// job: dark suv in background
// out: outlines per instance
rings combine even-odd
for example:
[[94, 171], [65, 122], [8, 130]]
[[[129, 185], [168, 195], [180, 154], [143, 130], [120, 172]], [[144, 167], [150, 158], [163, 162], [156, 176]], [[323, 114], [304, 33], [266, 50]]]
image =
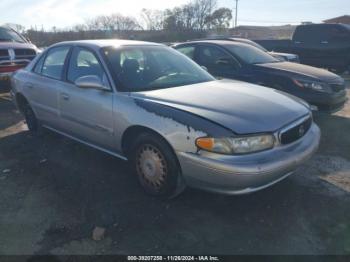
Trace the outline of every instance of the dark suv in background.
[[301, 63], [324, 68], [332, 69], [339, 73], [342, 73], [350, 68], [350, 25], [340, 24], [310, 24], [308, 25], [301, 25], [297, 27], [291, 39], [279, 40], [256, 40], [256, 42], [260, 44], [268, 50], [272, 51], [293, 53], [299, 55], [300, 61]]
[[174, 48], [186, 55], [205, 68], [213, 75], [217, 77], [241, 80], [277, 89], [301, 98], [309, 103], [314, 111], [333, 112], [340, 110], [344, 105], [347, 100], [345, 86], [345, 81], [339, 76], [326, 70], [300, 64], [280, 61], [267, 53], [249, 44], [232, 41], [218, 40], [203, 40], [174, 45]]
[[39, 49], [23, 36], [14, 30], [8, 27], [0, 27], [0, 91], [7, 91], [10, 86], [10, 78], [13, 72], [26, 66], [36, 56], [39, 51]]

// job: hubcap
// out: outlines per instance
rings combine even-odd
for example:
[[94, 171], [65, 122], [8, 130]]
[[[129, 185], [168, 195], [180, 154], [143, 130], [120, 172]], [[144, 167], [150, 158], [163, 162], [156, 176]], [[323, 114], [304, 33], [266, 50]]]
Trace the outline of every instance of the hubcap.
[[162, 154], [157, 148], [149, 144], [145, 144], [147, 145], [142, 145], [139, 149], [137, 153], [137, 172], [143, 183], [156, 189], [160, 189], [164, 185], [167, 172], [167, 168], [165, 160]]

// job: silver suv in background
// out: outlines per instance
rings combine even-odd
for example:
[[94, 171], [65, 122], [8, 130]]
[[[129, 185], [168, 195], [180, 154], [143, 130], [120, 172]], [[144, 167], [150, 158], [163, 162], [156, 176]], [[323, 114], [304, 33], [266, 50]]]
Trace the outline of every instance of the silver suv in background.
[[313, 121], [311, 111], [307, 104], [299, 99], [275, 90], [243, 82], [228, 80], [217, 80], [189, 58], [173, 49], [159, 44], [124, 40], [92, 40], [60, 43], [49, 48], [26, 68], [15, 73], [13, 80], [12, 98], [24, 116], [30, 131], [37, 133], [44, 127], [130, 162], [143, 188], [152, 195], [174, 196], [188, 186], [226, 194], [241, 194], [253, 192], [267, 187], [291, 175], [300, 164], [308, 159], [319, 148], [320, 130]]
[[13, 73], [14, 72], [28, 65], [35, 57], [40, 51], [36, 46], [29, 42], [30, 41], [14, 30], [10, 28], [5, 26], [1, 26], [0, 29], [0, 91], [2, 91], [9, 88], [10, 78]]

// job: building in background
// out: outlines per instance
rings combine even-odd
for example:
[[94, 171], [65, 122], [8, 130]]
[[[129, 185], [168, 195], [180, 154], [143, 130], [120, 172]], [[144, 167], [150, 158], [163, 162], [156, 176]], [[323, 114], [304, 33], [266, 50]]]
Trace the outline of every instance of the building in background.
[[350, 24], [350, 15], [345, 15], [341, 16], [338, 17], [334, 18], [333, 18], [326, 20], [322, 21], [325, 23], [337, 23]]

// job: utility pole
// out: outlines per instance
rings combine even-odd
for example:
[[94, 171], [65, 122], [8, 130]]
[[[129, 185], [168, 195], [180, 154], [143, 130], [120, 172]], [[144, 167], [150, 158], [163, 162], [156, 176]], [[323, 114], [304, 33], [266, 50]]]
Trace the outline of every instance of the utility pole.
[[236, 1], [235, 16], [235, 23], [234, 27], [237, 27], [237, 22], [238, 8], [238, 0], [234, 0]]

